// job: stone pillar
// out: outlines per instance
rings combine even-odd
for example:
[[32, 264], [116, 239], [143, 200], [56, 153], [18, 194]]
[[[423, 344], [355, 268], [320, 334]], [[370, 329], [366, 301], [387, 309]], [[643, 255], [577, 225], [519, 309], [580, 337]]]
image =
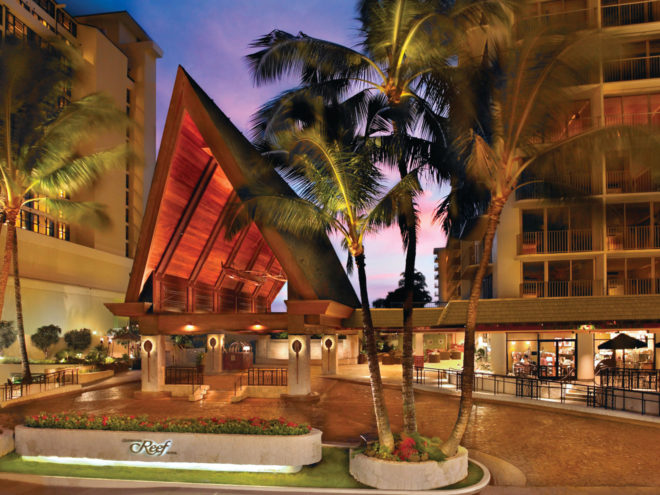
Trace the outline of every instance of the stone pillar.
[[159, 392], [164, 389], [165, 381], [165, 335], [146, 335], [141, 337], [141, 392]]
[[494, 332], [490, 334], [491, 353], [490, 358], [493, 374], [506, 375], [507, 371], [506, 365], [507, 363], [507, 352], [506, 332]]
[[347, 335], [346, 339], [344, 342], [345, 349], [346, 351], [344, 355], [345, 359], [351, 359], [350, 364], [357, 364], [358, 356], [360, 352], [360, 344], [359, 335], [354, 334], [352, 335]]
[[288, 367], [288, 395], [307, 395], [311, 393], [311, 375], [310, 371], [311, 355], [311, 341], [309, 335], [288, 335], [288, 348], [289, 352]]
[[222, 372], [223, 368], [223, 358], [224, 338], [224, 334], [207, 334], [206, 348], [207, 348], [204, 364], [204, 374], [218, 374]]
[[592, 333], [584, 332], [577, 332], [577, 376], [578, 380], [594, 380], [594, 336]]
[[338, 348], [339, 342], [337, 334], [324, 334], [321, 339], [321, 373], [324, 375], [332, 375], [337, 373], [338, 367]]
[[414, 333], [413, 335], [414, 339], [413, 344], [413, 356], [424, 356], [424, 333]]

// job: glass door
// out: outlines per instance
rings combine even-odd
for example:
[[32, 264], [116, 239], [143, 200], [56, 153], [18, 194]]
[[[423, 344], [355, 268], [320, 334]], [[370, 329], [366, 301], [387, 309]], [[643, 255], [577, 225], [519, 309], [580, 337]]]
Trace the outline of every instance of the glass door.
[[557, 379], [568, 375], [576, 369], [576, 339], [554, 339], [552, 340], [539, 340], [539, 361], [538, 374], [539, 378]]

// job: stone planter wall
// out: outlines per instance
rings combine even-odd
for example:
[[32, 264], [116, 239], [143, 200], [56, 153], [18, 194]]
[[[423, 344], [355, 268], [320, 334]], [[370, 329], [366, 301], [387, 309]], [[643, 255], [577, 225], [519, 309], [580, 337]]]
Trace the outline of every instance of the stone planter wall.
[[271, 466], [294, 466], [293, 473], [304, 465], [320, 462], [322, 454], [321, 441], [322, 431], [314, 429], [305, 435], [278, 436], [268, 435], [206, 434], [159, 432], [141, 432], [35, 428], [17, 426], [15, 430], [16, 452], [22, 456], [47, 456], [129, 461], [169, 463], [199, 463]]
[[78, 383], [82, 385], [83, 384], [91, 383], [97, 381], [108, 378], [114, 376], [114, 370], [104, 370], [106, 371], [101, 371], [86, 373], [78, 373]]
[[453, 457], [447, 459], [443, 462], [430, 461], [422, 462], [404, 462], [390, 461], [369, 457], [363, 454], [350, 455], [350, 474], [358, 481], [366, 485], [380, 489], [401, 490], [428, 490], [451, 485], [465, 478], [468, 473], [468, 454], [466, 449], [459, 447], [458, 453]]

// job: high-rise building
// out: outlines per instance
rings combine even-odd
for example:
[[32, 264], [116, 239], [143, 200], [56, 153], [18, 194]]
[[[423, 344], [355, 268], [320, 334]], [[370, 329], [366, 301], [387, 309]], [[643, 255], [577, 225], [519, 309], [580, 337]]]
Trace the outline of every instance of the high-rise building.
[[[649, 164], [632, 158], [630, 152], [607, 152], [593, 158], [590, 171], [571, 174], [560, 178], [565, 184], [584, 193], [590, 199], [582, 205], [551, 203], [546, 184], [537, 182], [519, 188], [504, 208], [495, 243], [492, 264], [482, 292], [483, 298], [494, 297], [480, 306], [482, 330], [498, 341], [492, 347], [505, 354], [495, 358], [497, 372], [513, 372], [525, 356], [551, 377], [561, 375], [563, 370], [577, 367], [580, 377], [593, 376], [592, 364], [613, 355], [597, 346], [617, 332], [625, 332], [647, 343], [647, 347], [629, 353], [628, 364], [653, 369], [659, 367], [654, 349], [658, 314], [649, 310], [660, 291], [660, 182], [651, 172]], [[633, 3], [614, 0], [559, 1], [529, 3], [529, 16], [548, 23], [571, 23], [583, 28], [596, 28], [614, 36], [622, 48], [616, 59], [602, 60], [600, 73], [595, 82], [576, 91], [575, 110], [564, 131], [570, 135], [592, 127], [625, 124], [660, 125], [660, 0], [647, 0]], [[470, 239], [481, 237], [473, 232], [464, 239], [450, 239], [445, 248], [435, 249], [438, 298], [458, 308], [466, 303], [454, 302], [468, 297], [472, 277], [480, 258], [481, 243]]]
[[[108, 312], [103, 303], [121, 300], [125, 292], [143, 213], [145, 193], [145, 175], [150, 176], [155, 163], [156, 147], [156, 62], [163, 52], [127, 12], [118, 12], [72, 17], [61, 4], [51, 0], [0, 0], [0, 35], [35, 42], [59, 35], [80, 51], [84, 62], [83, 73], [62, 96], [64, 104], [95, 92], [110, 94], [116, 103], [136, 124], [124, 136], [116, 135], [95, 143], [93, 151], [128, 142], [138, 157], [135, 163], [129, 161], [123, 169], [110, 171], [92, 188], [71, 199], [95, 201], [105, 205], [112, 224], [107, 230], [97, 230], [87, 227], [62, 223], [56, 217], [38, 209], [27, 208], [21, 213], [19, 234], [20, 252], [19, 256], [26, 332], [31, 333], [39, 326], [52, 323], [58, 325], [65, 331], [76, 328], [88, 327], [100, 337], [108, 329], [121, 323]], [[10, 280], [3, 316], [7, 320], [14, 319], [14, 297]], [[29, 349], [32, 356], [39, 357], [39, 351]], [[4, 233], [0, 243], [4, 248]]]

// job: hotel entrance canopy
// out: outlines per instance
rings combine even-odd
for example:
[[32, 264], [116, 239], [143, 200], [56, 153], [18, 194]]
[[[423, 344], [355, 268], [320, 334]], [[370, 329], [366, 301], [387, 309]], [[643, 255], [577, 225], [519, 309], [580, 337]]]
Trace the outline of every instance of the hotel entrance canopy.
[[[269, 331], [290, 329], [293, 320], [297, 331], [304, 331], [305, 326], [340, 326], [341, 319], [349, 316], [359, 301], [327, 236], [299, 238], [253, 222], [229, 240], [225, 234], [227, 219], [232, 214], [234, 202], [240, 202], [258, 181], [261, 192], [264, 182], [272, 195], [295, 196], [294, 192], [271, 165], [267, 163], [183, 68], [179, 67], [124, 303], [106, 305], [114, 314], [138, 319], [142, 333], [203, 333], [213, 330]], [[271, 304], [286, 282], [288, 286], [288, 313], [270, 313]]]

